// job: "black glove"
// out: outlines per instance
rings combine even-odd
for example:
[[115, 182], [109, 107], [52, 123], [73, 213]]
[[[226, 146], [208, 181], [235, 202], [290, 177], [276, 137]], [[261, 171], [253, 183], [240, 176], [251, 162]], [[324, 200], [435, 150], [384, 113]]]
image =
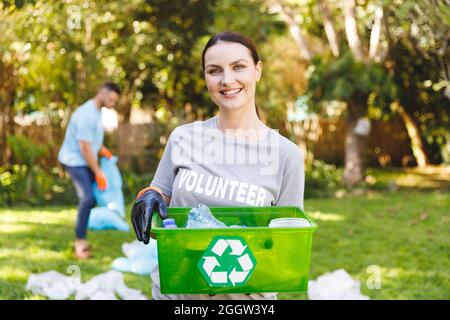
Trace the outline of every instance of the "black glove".
[[156, 211], [162, 219], [167, 219], [167, 210], [162, 194], [157, 191], [150, 189], [142, 194], [136, 201], [133, 206], [131, 214], [131, 220], [137, 239], [145, 244], [149, 244], [150, 238], [151, 222], [154, 211]]

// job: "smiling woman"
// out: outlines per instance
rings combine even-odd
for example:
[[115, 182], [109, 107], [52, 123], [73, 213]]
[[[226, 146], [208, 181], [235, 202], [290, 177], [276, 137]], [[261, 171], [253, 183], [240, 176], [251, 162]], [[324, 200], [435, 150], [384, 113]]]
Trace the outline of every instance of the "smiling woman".
[[[304, 179], [304, 164], [303, 155], [295, 144], [264, 124], [258, 117], [255, 100], [256, 85], [261, 78], [262, 64], [253, 42], [243, 35], [233, 32], [222, 32], [211, 37], [204, 49], [202, 56], [202, 66], [208, 91], [212, 100], [219, 109], [218, 115], [204, 121], [198, 121], [181, 125], [170, 134], [164, 153], [149, 188], [144, 189], [140, 194], [133, 208], [131, 217], [138, 240], [145, 242], [149, 239], [152, 208], [156, 208], [162, 219], [167, 217], [167, 205], [174, 207], [196, 207], [201, 203], [211, 207], [227, 207], [294, 206], [303, 208]], [[276, 293], [228, 294], [218, 294], [212, 297], [204, 294], [161, 294], [159, 272], [157, 268], [151, 276], [153, 281], [153, 299], [276, 299]]]
[[252, 40], [240, 34], [233, 32], [222, 32], [215, 35], [209, 40], [204, 49], [202, 55], [202, 67], [205, 73], [205, 78], [207, 86], [213, 101], [217, 104], [224, 114], [227, 108], [231, 109], [236, 108], [246, 108], [248, 113], [259, 118], [259, 113], [255, 101], [255, 96], [256, 82], [260, 81], [262, 70], [262, 63], [260, 59], [255, 45]]

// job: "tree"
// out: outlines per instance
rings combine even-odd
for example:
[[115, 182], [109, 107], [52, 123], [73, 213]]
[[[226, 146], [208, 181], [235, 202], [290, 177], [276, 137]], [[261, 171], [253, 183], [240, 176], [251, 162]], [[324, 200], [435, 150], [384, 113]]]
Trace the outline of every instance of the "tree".
[[[393, 74], [397, 95], [397, 100], [392, 109], [401, 116], [411, 141], [411, 147], [418, 166], [423, 168], [430, 162], [438, 163], [443, 160], [446, 145], [450, 144], [450, 136], [446, 129], [449, 125], [450, 111], [450, 66], [448, 62], [450, 58], [450, 49], [448, 45], [450, 40], [450, 2], [442, 0], [420, 1], [391, 1], [387, 2], [386, 32], [390, 48], [385, 67]], [[426, 152], [434, 146], [438, 145], [438, 152]], [[437, 158], [432, 154], [437, 154], [441, 156]]]
[[[356, 130], [358, 123], [367, 116], [370, 96], [378, 96], [377, 102], [382, 102], [381, 98], [389, 96], [387, 88], [383, 83], [387, 78], [379, 64], [383, 62], [387, 52], [385, 44], [382, 40], [382, 23], [384, 12], [382, 4], [374, 1], [370, 7], [366, 3], [358, 6], [355, 0], [347, 0], [339, 2], [333, 1], [320, 0], [316, 1], [269, 1], [268, 3], [272, 10], [278, 12], [286, 23], [303, 59], [312, 63], [310, 85], [308, 90], [313, 101], [319, 102], [323, 100], [340, 100], [346, 102], [347, 106], [346, 119], [347, 129], [345, 147], [345, 158], [344, 181], [347, 186], [353, 186], [364, 179], [364, 163], [365, 137], [360, 135]], [[311, 42], [306, 40], [305, 33], [311, 38], [322, 40], [322, 46], [325, 42], [329, 50], [324, 52], [311, 47]], [[368, 20], [372, 21], [368, 26], [364, 22]], [[335, 23], [343, 20], [343, 25]]]
[[28, 47], [16, 42], [15, 35], [8, 31], [13, 27], [13, 21], [4, 18], [10, 16], [11, 8], [5, 3], [0, 3], [0, 30], [6, 30], [0, 39], [0, 130], [1, 128], [0, 145], [0, 163], [4, 163], [9, 158], [10, 154], [8, 148], [7, 137], [14, 135], [14, 118], [15, 114], [14, 105], [17, 95], [17, 88], [21, 82], [19, 71], [21, 65], [28, 57]]
[[26, 81], [20, 90], [18, 109], [29, 110], [52, 105], [54, 109], [69, 110], [83, 102], [94, 94], [97, 86], [106, 79], [119, 83], [123, 90], [118, 110], [122, 121], [128, 122], [132, 105], [138, 106], [144, 103], [173, 110], [181, 106], [188, 101], [198, 101], [198, 91], [196, 83], [198, 76], [193, 69], [192, 50], [199, 38], [206, 33], [206, 27], [211, 21], [210, 8], [214, 1], [195, 1], [187, 3], [168, 1], [150, 1], [138, 0], [121, 3], [117, 1], [84, 1], [80, 0], [51, 2], [37, 0], [20, 8], [11, 6], [9, 12], [4, 14], [10, 24], [11, 33], [19, 44], [30, 47], [29, 58], [23, 66], [23, 77]]

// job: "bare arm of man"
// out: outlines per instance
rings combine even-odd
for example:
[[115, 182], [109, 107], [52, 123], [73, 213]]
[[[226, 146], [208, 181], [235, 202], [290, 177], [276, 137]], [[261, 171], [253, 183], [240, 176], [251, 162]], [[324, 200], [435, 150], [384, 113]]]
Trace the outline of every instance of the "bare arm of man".
[[79, 140], [80, 150], [87, 163], [89, 167], [94, 173], [94, 174], [98, 174], [101, 170], [93, 153], [91, 145], [89, 142], [83, 141]]

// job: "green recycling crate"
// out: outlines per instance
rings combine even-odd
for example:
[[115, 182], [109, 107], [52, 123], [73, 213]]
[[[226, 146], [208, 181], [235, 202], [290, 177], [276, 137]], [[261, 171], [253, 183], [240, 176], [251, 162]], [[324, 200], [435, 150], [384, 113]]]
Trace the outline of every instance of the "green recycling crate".
[[[309, 216], [297, 207], [211, 207], [211, 211], [216, 218], [227, 225], [245, 225], [245, 228], [184, 229], [190, 208], [174, 208], [168, 208], [168, 217], [174, 218], [179, 229], [164, 229], [160, 217], [155, 214], [152, 223], [152, 231], [157, 239], [161, 292], [165, 294], [201, 294], [271, 292], [284, 292], [288, 291], [305, 292], [307, 288], [313, 233], [318, 226]], [[269, 228], [269, 222], [273, 219], [290, 217], [307, 219], [311, 223], [311, 227]]]

